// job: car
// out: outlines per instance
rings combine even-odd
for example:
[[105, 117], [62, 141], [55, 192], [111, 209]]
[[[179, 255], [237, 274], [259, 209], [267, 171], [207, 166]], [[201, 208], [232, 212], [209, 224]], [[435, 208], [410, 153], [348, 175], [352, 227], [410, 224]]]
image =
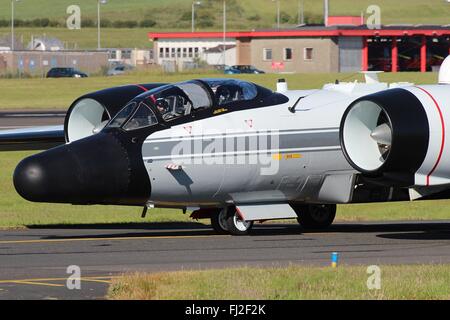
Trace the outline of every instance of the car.
[[255, 66], [249, 65], [234, 65], [236, 66], [226, 67], [224, 73], [227, 74], [264, 74], [265, 72], [254, 67]]
[[121, 75], [127, 72], [127, 71], [131, 71], [133, 68], [133, 66], [129, 65], [120, 64], [118, 65], [113, 66], [108, 70], [107, 75], [110, 76]]
[[74, 78], [84, 78], [89, 76], [85, 73], [73, 68], [67, 67], [56, 67], [51, 69], [50, 69], [47, 74], [47, 78], [61, 78], [65, 77]]

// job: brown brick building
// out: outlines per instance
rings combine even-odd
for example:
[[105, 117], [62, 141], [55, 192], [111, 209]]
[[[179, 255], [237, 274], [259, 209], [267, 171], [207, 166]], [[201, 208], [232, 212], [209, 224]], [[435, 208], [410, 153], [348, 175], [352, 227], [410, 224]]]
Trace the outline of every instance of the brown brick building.
[[[335, 72], [353, 72], [362, 70], [401, 71], [431, 71], [439, 67], [443, 60], [450, 52], [450, 25], [442, 26], [410, 25], [412, 26], [398, 25], [383, 26], [378, 29], [370, 29], [363, 25], [333, 25], [329, 26], [305, 26], [294, 29], [284, 30], [262, 30], [243, 32], [232, 32], [226, 33], [226, 45], [236, 44], [236, 55], [234, 59], [228, 59], [225, 65], [252, 65], [267, 72], [307, 73], [314, 72], [326, 73]], [[223, 32], [179, 32], [177, 33], [148, 33], [149, 39], [154, 41], [155, 55], [156, 62], [160, 64], [167, 59], [177, 59], [178, 54], [181, 58], [190, 59], [189, 52], [201, 52], [206, 45], [215, 46], [223, 44]]]

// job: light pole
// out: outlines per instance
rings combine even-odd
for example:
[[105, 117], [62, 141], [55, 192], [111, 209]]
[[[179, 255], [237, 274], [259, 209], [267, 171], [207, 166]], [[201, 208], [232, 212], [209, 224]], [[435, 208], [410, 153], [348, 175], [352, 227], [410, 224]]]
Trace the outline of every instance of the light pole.
[[304, 23], [304, 9], [303, 0], [299, 0], [299, 4], [298, 23], [299, 25], [303, 25]]
[[201, 4], [201, 2], [199, 1], [194, 1], [192, 4], [192, 32], [196, 31], [195, 30], [195, 6], [200, 6]]
[[103, 5], [107, 4], [107, 0], [97, 0], [98, 4], [97, 9], [97, 14], [98, 22], [97, 20], [98, 29], [98, 33], [97, 37], [98, 43], [98, 50], [102, 49], [101, 48], [101, 35], [100, 31], [101, 27], [100, 10], [100, 6]]
[[11, 51], [13, 51], [15, 50], [15, 46], [14, 27], [14, 3], [20, 1], [18, 0], [11, 0]]
[[223, 63], [225, 69], [226, 63], [226, 0], [223, 0]]
[[276, 2], [277, 6], [277, 29], [280, 29], [280, 0], [273, 0], [271, 1]]

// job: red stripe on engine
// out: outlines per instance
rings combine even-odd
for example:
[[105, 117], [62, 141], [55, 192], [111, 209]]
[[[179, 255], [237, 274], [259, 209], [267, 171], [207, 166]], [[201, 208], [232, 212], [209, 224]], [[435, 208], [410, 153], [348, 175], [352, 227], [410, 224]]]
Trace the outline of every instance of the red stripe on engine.
[[134, 85], [140, 88], [145, 92], [149, 90], [148, 89], [141, 85], [137, 84]]
[[431, 170], [428, 174], [426, 180], [426, 185], [429, 186], [430, 182], [430, 177], [440, 163], [443, 152], [445, 141], [445, 124], [442, 112], [440, 107], [438, 103], [434, 97], [426, 90], [420, 87], [416, 86], [417, 88], [421, 90], [425, 93], [431, 98], [435, 105], [438, 111], [440, 118], [442, 130], [441, 144], [439, 154], [436, 162]]

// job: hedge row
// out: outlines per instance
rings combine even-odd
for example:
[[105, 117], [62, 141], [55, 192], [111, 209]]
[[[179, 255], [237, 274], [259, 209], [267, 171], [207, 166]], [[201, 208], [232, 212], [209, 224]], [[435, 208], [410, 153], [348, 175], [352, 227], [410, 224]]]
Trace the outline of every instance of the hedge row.
[[[108, 19], [101, 19], [101, 27], [110, 28], [135, 28], [140, 27], [145, 28], [154, 27], [157, 23], [153, 20], [149, 19], [145, 19], [141, 21], [127, 20], [120, 20], [112, 21]], [[65, 22], [63, 23], [57, 20], [51, 20], [47, 18], [40, 19], [26, 20], [18, 19], [14, 19], [14, 27], [64, 27], [66, 26]], [[82, 27], [97, 27], [97, 21], [93, 19], [88, 18], [86, 19], [82, 19], [81, 24]], [[11, 27], [11, 21], [9, 20], [0, 19], [0, 27]]]

